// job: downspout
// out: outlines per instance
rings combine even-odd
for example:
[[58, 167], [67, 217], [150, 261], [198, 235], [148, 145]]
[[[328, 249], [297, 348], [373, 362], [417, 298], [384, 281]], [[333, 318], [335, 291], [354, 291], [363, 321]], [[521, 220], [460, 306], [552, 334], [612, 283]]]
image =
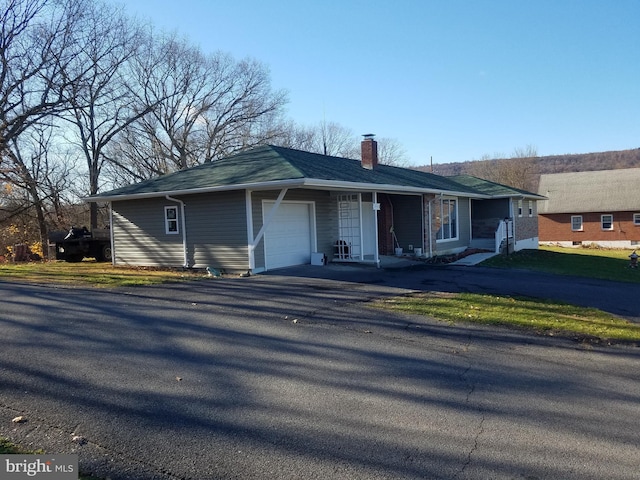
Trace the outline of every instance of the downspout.
[[113, 221], [113, 212], [112, 203], [114, 202], [109, 202], [109, 223], [111, 250], [112, 254], [111, 257], [112, 265], [114, 266], [116, 265], [115, 254], [114, 236]]
[[164, 195], [166, 199], [180, 204], [181, 210], [181, 217], [182, 233], [183, 243], [184, 265], [183, 263], [184, 268], [189, 268], [188, 254], [187, 243], [186, 224], [185, 213], [185, 203], [181, 200], [172, 197], [168, 195]]

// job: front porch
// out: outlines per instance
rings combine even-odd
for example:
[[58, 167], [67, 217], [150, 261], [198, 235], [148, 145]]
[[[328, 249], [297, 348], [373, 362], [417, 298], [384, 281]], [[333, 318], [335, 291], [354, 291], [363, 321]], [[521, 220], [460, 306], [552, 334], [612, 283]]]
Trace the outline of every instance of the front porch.
[[331, 261], [341, 263], [366, 263], [379, 265], [383, 256], [391, 258], [398, 257], [400, 253], [419, 257], [424, 253], [422, 195], [406, 195], [377, 192], [366, 193], [340, 193], [336, 195], [338, 210], [338, 236], [333, 245]]
[[514, 251], [514, 222], [510, 216], [511, 199], [470, 199], [432, 194], [410, 195], [382, 192], [336, 193], [338, 224], [338, 235], [333, 242], [333, 251], [328, 261], [339, 263], [357, 263], [379, 265], [406, 262], [459, 254], [471, 248], [496, 253], [504, 252], [509, 244], [509, 251]]
[[490, 219], [488, 222], [485, 218], [478, 220], [472, 220], [472, 228], [473, 236], [469, 243], [469, 248], [485, 250], [497, 253], [500, 253], [506, 250], [508, 243], [510, 251], [513, 251], [514, 237], [514, 222], [510, 219]]
[[509, 249], [513, 250], [514, 228], [511, 200], [504, 197], [504, 199], [488, 199], [479, 200], [475, 199], [471, 200], [471, 238], [469, 243], [469, 247], [499, 253], [505, 250], [507, 245], [510, 245]]

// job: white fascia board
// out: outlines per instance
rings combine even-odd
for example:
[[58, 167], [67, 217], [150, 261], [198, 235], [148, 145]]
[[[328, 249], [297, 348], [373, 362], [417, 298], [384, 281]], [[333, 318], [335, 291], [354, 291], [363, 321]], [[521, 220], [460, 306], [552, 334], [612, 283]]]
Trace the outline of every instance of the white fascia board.
[[529, 195], [525, 194], [514, 194], [510, 195], [502, 195], [490, 196], [487, 198], [494, 199], [518, 199], [539, 200], [547, 200], [547, 197], [541, 196], [542, 195], [532, 194]]
[[112, 195], [85, 197], [81, 198], [84, 202], [107, 201], [122, 201], [138, 199], [153, 198], [169, 196], [180, 196], [216, 192], [220, 192], [238, 190], [254, 190], [277, 189], [285, 187], [300, 187], [304, 186], [304, 179], [293, 179], [278, 181], [229, 185], [170, 191], [152, 192], [138, 194]]
[[475, 198], [493, 198], [489, 195], [481, 194], [475, 194], [468, 192], [462, 192], [450, 190], [431, 188], [425, 188], [388, 184], [374, 184], [353, 182], [307, 179], [305, 179], [304, 186], [308, 188], [328, 188], [334, 190], [357, 191], [364, 191], [368, 192], [375, 191], [381, 193], [387, 193], [412, 194], [416, 195], [421, 194], [444, 194], [450, 196], [457, 196]]
[[455, 191], [433, 188], [425, 188], [388, 184], [377, 184], [302, 178], [267, 182], [261, 182], [179, 190], [152, 192], [136, 194], [110, 195], [87, 197], [81, 198], [84, 202], [107, 201], [122, 201], [170, 196], [179, 196], [237, 190], [263, 190], [287, 188], [313, 188], [333, 190], [358, 191], [405, 194], [409, 195], [428, 194], [445, 194], [451, 196], [456, 196], [474, 198], [496, 198], [489, 195]]

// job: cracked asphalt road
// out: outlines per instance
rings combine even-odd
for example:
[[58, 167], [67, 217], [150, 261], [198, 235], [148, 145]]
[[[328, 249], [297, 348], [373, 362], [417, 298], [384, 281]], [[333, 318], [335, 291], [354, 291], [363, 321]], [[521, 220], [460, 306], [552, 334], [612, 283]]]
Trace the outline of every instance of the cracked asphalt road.
[[[531, 337], [509, 330], [450, 324], [368, 308], [367, 300], [419, 289], [437, 291], [480, 288], [487, 292], [524, 289], [520, 280], [472, 268], [397, 272], [325, 268], [312, 270], [294, 269], [248, 278], [229, 278], [145, 288], [108, 290], [2, 283], [0, 371], [0, 435], [56, 453], [78, 453], [83, 470], [112, 479], [490, 479], [637, 479], [640, 462], [640, 351], [634, 347], [585, 348], [564, 339]], [[532, 276], [530, 286], [590, 302], [590, 287], [616, 299], [614, 285], [573, 284], [569, 292], [562, 294], [566, 279], [545, 282]], [[633, 304], [612, 305], [603, 297], [599, 303], [632, 319], [639, 317]], [[25, 415], [27, 423], [12, 424], [12, 417]], [[83, 446], [70, 440], [75, 434], [87, 439]]]

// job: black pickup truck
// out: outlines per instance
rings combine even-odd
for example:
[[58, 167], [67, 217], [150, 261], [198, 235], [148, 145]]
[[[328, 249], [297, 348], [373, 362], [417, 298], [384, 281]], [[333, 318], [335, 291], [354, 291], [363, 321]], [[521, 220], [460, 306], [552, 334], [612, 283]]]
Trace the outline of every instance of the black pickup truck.
[[100, 262], [112, 260], [112, 250], [109, 230], [95, 230], [91, 232], [85, 227], [80, 228], [72, 227], [64, 238], [59, 238], [55, 240], [55, 245], [56, 259], [71, 262], [80, 262], [86, 257], [94, 258]]

